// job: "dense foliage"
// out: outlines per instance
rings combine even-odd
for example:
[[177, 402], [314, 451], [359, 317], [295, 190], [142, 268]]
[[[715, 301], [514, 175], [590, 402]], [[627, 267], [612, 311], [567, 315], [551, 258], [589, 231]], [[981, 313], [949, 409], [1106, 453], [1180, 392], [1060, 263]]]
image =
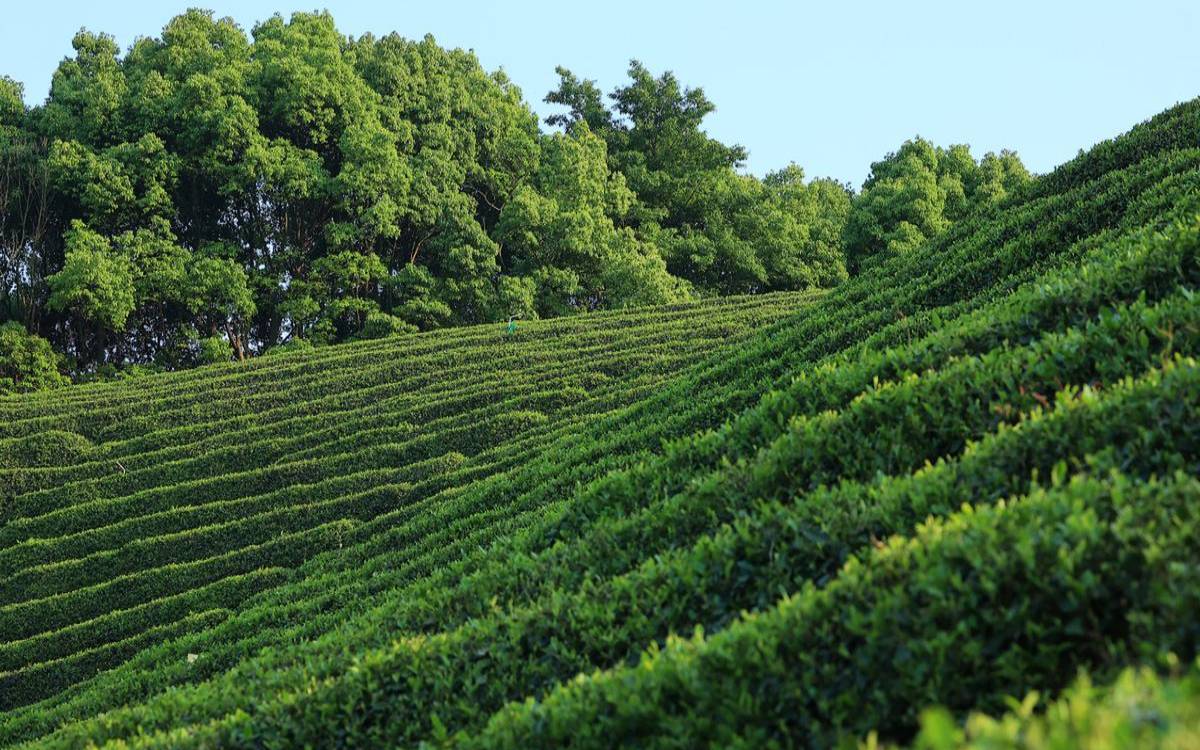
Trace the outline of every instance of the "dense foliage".
[[900, 150], [873, 164], [844, 232], [845, 250], [850, 267], [856, 271], [880, 260], [915, 249], [943, 231], [952, 223], [988, 206], [997, 204], [1029, 181], [1029, 174], [1013, 152], [989, 153], [977, 163], [963, 144], [943, 150], [920, 138], [904, 143]]
[[0, 325], [0, 394], [38, 390], [64, 383], [65, 379], [59, 372], [58, 357], [47, 341], [28, 333], [19, 322], [11, 321]]
[[1085, 677], [1039, 713], [1039, 696], [1035, 691], [1020, 701], [1012, 700], [1012, 708], [998, 719], [980, 713], [972, 716], [961, 729], [949, 713], [942, 710], [931, 710], [922, 717], [922, 730], [914, 746], [928, 750], [1047, 750], [1078, 747], [1093, 750], [1119, 750], [1126, 747], [1144, 750], [1175, 750], [1200, 746], [1200, 666], [1200, 662], [1184, 673], [1165, 679], [1148, 669], [1124, 671], [1111, 686], [1098, 686]]
[[742, 172], [746, 150], [714, 140], [702, 128], [713, 102], [669, 73], [656, 77], [636, 61], [607, 102], [594, 84], [565, 70], [547, 101], [563, 107], [543, 131], [521, 93], [502, 72], [486, 73], [472, 53], [390, 35], [344, 37], [327, 13], [271, 17], [246, 33], [230, 20], [191, 10], [122, 52], [110, 36], [82, 31], [73, 39], [74, 54], [59, 65], [44, 104], [26, 108], [19, 83], [0, 77], [0, 321], [16, 320], [59, 352], [59, 371], [80, 378], [140, 368], [172, 369], [257, 354], [284, 343], [324, 344], [456, 325], [679, 301], [703, 296], [833, 287], [870, 256], [898, 252], [1016, 189], [1028, 176], [1012, 153], [974, 161], [964, 145], [941, 151], [918, 139], [878, 165], [860, 198], [832, 179], [807, 180], [795, 165], [760, 179]]
[[[469, 326], [316, 349], [296, 344], [255, 360], [0, 399], [0, 743], [44, 747], [829, 747], [854, 743], [1048, 747], [1186, 741], [1195, 735], [1194, 684], [1176, 673], [1200, 654], [1200, 304], [1200, 99], [1171, 109], [904, 249], [889, 250], [832, 290], [727, 297], [544, 321]], [[602, 252], [638, 253], [639, 234], [592, 211], [618, 197], [646, 224], [671, 235], [671, 191], [652, 206], [614, 177], [578, 194], [555, 187], [567, 169], [545, 168], [511, 211], [547, 217], [528, 235], [507, 215], [506, 239], [532, 257], [550, 244], [594, 262], [574, 233], [593, 237]], [[588, 101], [554, 148], [594, 160], [637, 125], [610, 125]], [[1161, 723], [1142, 728], [1121, 705], [1132, 690], [1163, 711]], [[118, 310], [121, 283], [100, 295], [63, 295], [62, 304]], [[555, 282], [594, 291], [602, 269]], [[1107, 689], [1066, 692], [1082, 670]], [[1030, 714], [1033, 690], [1052, 703], [1043, 720]], [[78, 227], [71, 240], [100, 253], [102, 243]], [[560, 221], [562, 207], [594, 217], [581, 225]], [[367, 264], [336, 282], [352, 285], [374, 273]], [[785, 195], [803, 185], [785, 177], [769, 187]], [[533, 304], [561, 304], [535, 287]]]

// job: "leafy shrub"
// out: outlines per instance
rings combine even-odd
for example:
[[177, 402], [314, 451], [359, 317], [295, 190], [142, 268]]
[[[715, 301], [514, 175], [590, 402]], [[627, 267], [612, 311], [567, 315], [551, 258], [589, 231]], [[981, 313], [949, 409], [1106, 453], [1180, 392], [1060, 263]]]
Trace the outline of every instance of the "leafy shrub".
[[233, 348], [225, 338], [219, 335], [215, 335], [200, 340], [198, 344], [197, 361], [202, 364], [214, 364], [231, 361], [233, 355]]
[[59, 372], [60, 358], [53, 350], [49, 342], [29, 332], [18, 322], [12, 321], [0, 325], [0, 394], [25, 392], [65, 385], [69, 381]]

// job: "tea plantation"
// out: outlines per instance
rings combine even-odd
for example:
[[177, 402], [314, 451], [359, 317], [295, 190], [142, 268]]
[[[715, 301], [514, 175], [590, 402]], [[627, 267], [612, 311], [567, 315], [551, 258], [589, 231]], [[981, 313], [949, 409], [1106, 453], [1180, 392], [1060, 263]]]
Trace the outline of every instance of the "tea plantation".
[[0, 398], [0, 744], [36, 747], [665, 747], [816, 747], [918, 744], [923, 747], [1190, 747], [1200, 736], [1200, 366], [1200, 99], [1175, 107], [1080, 156], [914, 250], [886, 260], [829, 291], [751, 296], [559, 319], [469, 327], [265, 356], [248, 362]]

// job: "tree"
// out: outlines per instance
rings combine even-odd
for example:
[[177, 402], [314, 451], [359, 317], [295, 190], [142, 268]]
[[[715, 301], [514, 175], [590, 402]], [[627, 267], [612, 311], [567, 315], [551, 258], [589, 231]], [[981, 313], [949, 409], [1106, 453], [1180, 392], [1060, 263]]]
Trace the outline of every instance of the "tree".
[[0, 76], [0, 128], [14, 128], [19, 126], [24, 118], [26, 113], [23, 97], [23, 85], [7, 76]]
[[65, 384], [70, 381], [60, 373], [61, 359], [54, 351], [49, 341], [30, 333], [17, 321], [0, 324], [0, 394], [17, 393], [45, 389]]
[[83, 319], [103, 329], [116, 332], [122, 329], [135, 306], [134, 270], [128, 259], [114, 252], [106, 239], [77, 221], [67, 238], [67, 259], [63, 269], [48, 279], [51, 290], [49, 305], [52, 310], [75, 312]]
[[879, 257], [902, 254], [942, 231], [948, 224], [945, 214], [946, 192], [937, 180], [938, 155], [934, 145], [920, 138], [903, 144], [900, 150], [872, 164], [871, 173], [856, 200], [847, 224], [845, 246], [851, 271], [856, 272]]
[[[701, 89], [684, 87], [670, 71], [655, 77], [636, 59], [629, 66], [629, 82], [611, 92], [612, 109], [606, 106], [594, 81], [582, 80], [565, 68], [559, 68], [560, 84], [545, 100], [566, 107], [568, 111], [548, 116], [546, 124], [563, 126], [569, 133], [584, 127], [605, 139], [611, 171], [623, 176], [634, 197], [621, 223], [634, 229], [641, 242], [656, 248], [670, 273], [706, 290], [721, 293], [740, 293], [838, 283], [845, 275], [842, 261], [828, 256], [828, 251], [840, 256], [840, 240], [819, 229], [824, 245], [809, 245], [807, 225], [796, 223], [797, 215], [818, 223], [825, 219], [813, 215], [811, 201], [805, 209], [792, 198], [785, 200], [761, 181], [737, 172], [747, 156], [742, 146], [724, 144], [703, 132], [703, 120], [716, 109]], [[805, 258], [812, 258], [819, 267], [807, 268]], [[837, 203], [827, 207], [836, 213]]]
[[7, 77], [0, 77], [0, 321], [10, 316], [23, 322], [28, 328], [36, 330], [41, 320], [42, 288], [48, 257], [53, 252], [51, 190], [45, 141], [24, 129], [27, 113], [23, 100], [23, 87]]
[[842, 240], [851, 207], [851, 192], [847, 186], [830, 179], [819, 179], [805, 182], [803, 170], [794, 164], [782, 170], [768, 174], [762, 181], [768, 196], [765, 210], [759, 212], [767, 228], [760, 232], [760, 250], [767, 272], [767, 288], [776, 290], [815, 287], [831, 287], [845, 280], [847, 276]]
[[[359, 334], [372, 314], [379, 313], [378, 297], [380, 292], [380, 282], [387, 274], [387, 270], [377, 255], [345, 251], [320, 258], [314, 263], [311, 281], [304, 288], [312, 291], [317, 302], [318, 315], [310, 324], [310, 340], [321, 338], [343, 341]], [[377, 318], [374, 325], [378, 327], [381, 321]], [[317, 330], [321, 331], [321, 336], [314, 335]]]
[[198, 364], [215, 364], [229, 361], [233, 356], [233, 348], [227, 340], [217, 334], [197, 341], [197, 349], [196, 358]]
[[[548, 314], [566, 309], [586, 309], [604, 306], [624, 306], [636, 301], [671, 301], [685, 293], [669, 275], [656, 247], [640, 242], [629, 228], [617, 228], [615, 221], [624, 218], [635, 199], [621, 175], [609, 172], [605, 143], [582, 121], [567, 134], [554, 134], [543, 139], [541, 166], [531, 182], [519, 189], [501, 211], [496, 236], [507, 250], [507, 260], [513, 273], [549, 284], [534, 289], [537, 313]], [[562, 284], [564, 270], [573, 273], [569, 283]], [[565, 292], [569, 297], [556, 296]]]
[[112, 36], [80, 30], [71, 41], [76, 57], [64, 60], [54, 73], [46, 105], [37, 114], [40, 130], [53, 137], [98, 145], [102, 148], [119, 142], [125, 132], [121, 118], [122, 100], [128, 92], [127, 82], [118, 57], [120, 50]]
[[977, 203], [994, 205], [1003, 201], [1010, 195], [1018, 191], [1033, 179], [1015, 151], [1005, 149], [998, 154], [991, 152], [986, 153], [979, 163], [979, 179], [974, 188], [975, 199]]
[[[35, 249], [5, 206], [5, 300], [23, 292], [28, 308], [62, 313], [47, 324], [50, 338], [85, 367], [91, 357], [182, 366], [194, 359], [196, 337], [220, 332], [239, 356], [294, 338], [306, 327], [330, 326], [317, 340], [340, 340], [357, 334], [370, 316], [376, 331], [403, 328], [403, 321], [380, 316], [411, 314], [430, 326], [486, 320], [498, 313], [503, 290], [498, 245], [489, 237], [501, 207], [526, 180], [538, 159], [537, 118], [502, 74], [487, 74], [470, 52], [442, 50], [431, 37], [415, 42], [395, 36], [350, 39], [339, 33], [328, 13], [274, 16], [247, 33], [231, 21], [194, 9], [172, 19], [157, 37], [140, 38], [123, 57], [111, 37], [83, 31], [74, 40], [75, 54], [57, 69], [46, 105], [26, 113], [16, 84], [0, 86], [0, 123], [30, 141], [44, 140], [49, 204], [48, 247]], [[82, 250], [67, 273], [66, 232], [76, 221], [108, 244], [106, 273], [121, 255], [133, 259], [134, 306], [126, 332], [106, 331], [104, 351], [80, 344], [85, 309], [79, 284], [65, 282], [79, 273]], [[331, 263], [370, 256], [382, 263], [373, 294], [330, 292]], [[384, 293], [384, 281], [412, 263], [431, 271], [421, 301]], [[45, 276], [56, 276], [55, 308], [49, 307], [50, 287], [38, 288]], [[23, 188], [3, 195], [35, 195]]]
[[191, 254], [182, 286], [184, 291], [183, 301], [190, 318], [201, 330], [208, 330], [210, 337], [222, 335], [238, 360], [244, 359], [248, 352], [245, 329], [246, 323], [257, 311], [245, 272], [233, 259], [219, 256], [221, 245], [209, 245], [200, 253]]
[[886, 258], [903, 254], [935, 237], [953, 223], [986, 206], [995, 204], [1031, 178], [1014, 152], [1005, 151], [999, 156], [989, 153], [977, 164], [965, 144], [942, 149], [919, 137], [905, 142], [899, 150], [872, 164], [870, 174], [854, 203], [846, 226], [844, 247], [850, 272], [857, 272]]

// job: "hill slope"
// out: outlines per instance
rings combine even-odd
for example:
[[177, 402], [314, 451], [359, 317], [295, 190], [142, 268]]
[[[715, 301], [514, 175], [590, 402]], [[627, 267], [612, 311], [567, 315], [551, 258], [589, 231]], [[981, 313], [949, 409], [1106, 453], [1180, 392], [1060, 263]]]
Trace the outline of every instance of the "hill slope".
[[1021, 194], [820, 297], [770, 296], [523, 325], [511, 340], [491, 326], [260, 359], [247, 364], [0, 400], [0, 574], [0, 743], [145, 746], [614, 746], [825, 746], [875, 730], [886, 740], [907, 740], [924, 706], [1002, 712], [1005, 696], [1063, 689], [1082, 667], [1105, 678], [1127, 664], [1196, 657], [1200, 600], [1199, 368], [1200, 101], [1178, 106], [1038, 180]]

